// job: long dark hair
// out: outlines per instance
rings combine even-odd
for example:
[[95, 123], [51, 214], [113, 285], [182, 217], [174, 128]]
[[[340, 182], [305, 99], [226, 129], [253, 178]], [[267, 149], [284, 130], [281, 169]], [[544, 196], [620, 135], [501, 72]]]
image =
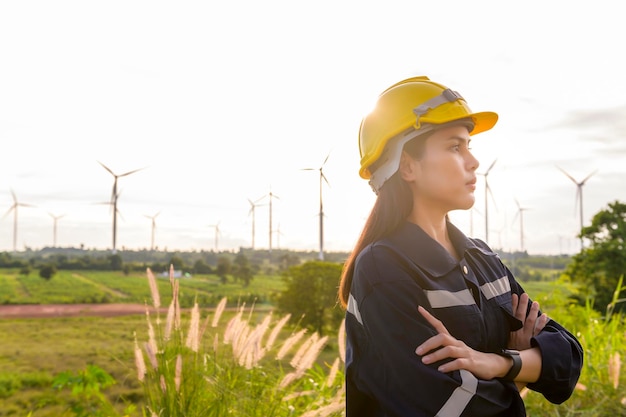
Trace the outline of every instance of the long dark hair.
[[[359, 238], [356, 244], [344, 265], [338, 292], [339, 302], [346, 309], [354, 272], [356, 259], [361, 251], [368, 245], [391, 234], [407, 219], [413, 208], [413, 195], [408, 185], [401, 177], [400, 173], [396, 172], [384, 184], [379, 191], [373, 207], [366, 221]], [[425, 142], [432, 132], [413, 139], [404, 146], [404, 150], [412, 157], [418, 159], [423, 155]]]

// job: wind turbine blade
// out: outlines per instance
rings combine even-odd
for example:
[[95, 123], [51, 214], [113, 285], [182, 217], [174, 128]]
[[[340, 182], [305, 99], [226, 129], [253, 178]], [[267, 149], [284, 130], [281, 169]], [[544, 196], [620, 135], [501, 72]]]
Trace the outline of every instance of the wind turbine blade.
[[12, 197], [14, 202], [17, 203], [17, 198], [15, 193], [14, 190], [11, 189], [10, 192], [11, 190]]
[[326, 182], [326, 183], [330, 188], [330, 183], [328, 181], [326, 177], [323, 173], [323, 172], [320, 171], [321, 178]]
[[496, 158], [491, 164], [487, 170], [485, 174], [486, 175], [488, 174], [495, 164], [497, 160]]
[[2, 219], [6, 218], [11, 212], [11, 211], [15, 209], [15, 204], [11, 206], [6, 212], [3, 216]]
[[586, 177], [579, 183], [582, 185], [584, 185], [589, 178], [593, 175], [599, 171], [597, 170], [595, 170]]
[[322, 165], [323, 166], [324, 166], [329, 158], [330, 154], [330, 152], [329, 152], [324, 161]]
[[578, 183], [571, 175], [561, 168], [557, 166], [558, 169], [563, 173], [573, 182], [578, 185]]
[[125, 173], [118, 176], [118, 177], [122, 177], [130, 175], [139, 171], [143, 170], [145, 168], [138, 168], [140, 169], [136, 169]]
[[101, 162], [99, 161], [97, 162], [104, 168], [112, 175], [115, 177], [116, 175], [115, 176], [114, 172]]

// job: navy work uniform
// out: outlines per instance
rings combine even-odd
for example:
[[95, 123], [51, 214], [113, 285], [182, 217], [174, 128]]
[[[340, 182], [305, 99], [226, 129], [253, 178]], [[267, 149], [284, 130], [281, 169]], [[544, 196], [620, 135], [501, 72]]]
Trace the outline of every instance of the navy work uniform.
[[[457, 260], [415, 224], [407, 222], [390, 236], [368, 246], [357, 256], [346, 316], [346, 403], [347, 417], [422, 417], [491, 416], [526, 417], [524, 405], [513, 382], [499, 379], [482, 380], [465, 370], [443, 373], [437, 370], [439, 363], [425, 365], [415, 352], [415, 348], [437, 333], [416, 309], [421, 305], [443, 323], [450, 334], [477, 351], [499, 353], [506, 347], [510, 331], [522, 328], [523, 324], [513, 315], [511, 301], [512, 291], [519, 295], [524, 291], [496, 254], [483, 241], [469, 238], [448, 222], [449, 236], [461, 260]], [[569, 399], [579, 378], [583, 360], [583, 351], [577, 339], [554, 320], [550, 320], [541, 333], [531, 339], [531, 346], [539, 346], [542, 356], [542, 367], [539, 380], [526, 387], [543, 394], [546, 399], [557, 404]]]

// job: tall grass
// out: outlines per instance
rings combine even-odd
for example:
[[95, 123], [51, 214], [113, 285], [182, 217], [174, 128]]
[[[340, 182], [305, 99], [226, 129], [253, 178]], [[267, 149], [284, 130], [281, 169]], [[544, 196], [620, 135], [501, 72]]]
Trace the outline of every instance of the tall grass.
[[[308, 416], [343, 416], [344, 404], [343, 376], [340, 364], [344, 357], [341, 349], [333, 363], [320, 365], [317, 361], [321, 351], [329, 345], [329, 339], [316, 333], [308, 335], [304, 329], [289, 332], [285, 326], [290, 316], [274, 317], [272, 311], [253, 321], [253, 307], [239, 306], [221, 334], [216, 331], [227, 302], [226, 298], [222, 299], [213, 313], [204, 315], [196, 302], [187, 317], [183, 317], [178, 299], [179, 282], [170, 274], [171, 300], [166, 317], [162, 318], [159, 311], [161, 296], [152, 273], [148, 268], [147, 273], [154, 309], [146, 308], [147, 340], [134, 340], [135, 362], [137, 378], [143, 386], [145, 397], [142, 413], [148, 416], [192, 417], [209, 416]], [[338, 340], [343, 340], [343, 326], [339, 330]]]

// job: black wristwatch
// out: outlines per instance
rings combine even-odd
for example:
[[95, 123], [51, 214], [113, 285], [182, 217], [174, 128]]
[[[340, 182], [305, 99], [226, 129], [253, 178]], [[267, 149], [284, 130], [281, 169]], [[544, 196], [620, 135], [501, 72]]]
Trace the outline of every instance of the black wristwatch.
[[515, 377], [519, 374], [522, 366], [522, 362], [519, 351], [511, 349], [504, 349], [501, 351], [501, 355], [511, 358], [514, 361], [512, 366], [505, 376], [500, 379], [509, 381], [513, 381]]

